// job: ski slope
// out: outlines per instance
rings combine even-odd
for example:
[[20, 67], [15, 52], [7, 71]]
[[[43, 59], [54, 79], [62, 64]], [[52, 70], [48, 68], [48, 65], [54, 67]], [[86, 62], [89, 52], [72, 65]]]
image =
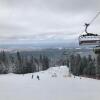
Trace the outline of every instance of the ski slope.
[[[71, 76], [73, 77], [68, 77], [68, 69], [66, 66], [63, 66], [59, 67], [54, 67], [47, 69], [49, 70], [38, 72], [33, 74], [33, 80], [32, 78], [32, 74], [19, 75], [13, 74], [4, 75], [0, 75], [0, 100], [100, 100], [100, 81], [98, 80], [86, 78], [75, 77], [75, 79], [73, 75]], [[40, 77], [40, 80], [36, 79], [37, 75], [41, 76]]]

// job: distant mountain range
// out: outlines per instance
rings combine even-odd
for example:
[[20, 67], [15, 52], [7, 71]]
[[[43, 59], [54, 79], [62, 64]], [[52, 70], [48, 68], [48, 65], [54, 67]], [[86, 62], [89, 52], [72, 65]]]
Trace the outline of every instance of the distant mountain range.
[[12, 43], [10, 44], [0, 44], [0, 48], [71, 48], [75, 47], [73, 48], [79, 47], [78, 43], [76, 42], [69, 42], [65, 41], [65, 42], [60, 41], [58, 42], [46, 42], [36, 43], [32, 42], [34, 43], [24, 44], [16, 44], [18, 43], [14, 44]]

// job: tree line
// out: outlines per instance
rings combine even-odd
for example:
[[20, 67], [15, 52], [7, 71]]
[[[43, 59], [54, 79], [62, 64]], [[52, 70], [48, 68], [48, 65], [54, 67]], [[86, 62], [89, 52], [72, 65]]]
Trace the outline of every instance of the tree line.
[[70, 62], [70, 66], [71, 72], [72, 74], [78, 76], [82, 76], [96, 78], [96, 77], [100, 78], [100, 55], [98, 55], [96, 59], [92, 58], [91, 54], [90, 56], [89, 54], [88, 57], [84, 56], [85, 57], [81, 57], [80, 54], [76, 54], [78, 55], [71, 55], [69, 60], [67, 62], [68, 67]]
[[28, 56], [30, 55], [21, 55], [20, 51], [19, 53], [18, 51], [14, 56], [11, 54], [4, 51], [1, 51], [0, 54], [0, 74], [14, 73], [19, 74], [31, 73], [39, 71], [48, 69], [50, 67], [49, 63], [50, 61], [48, 57], [44, 55], [40, 55], [40, 57], [38, 58], [32, 56], [34, 55]]
[[50, 59], [48, 56], [44, 55], [41, 55], [40, 53], [39, 57], [34, 57], [34, 55], [26, 55], [25, 53], [23, 56], [21, 52], [16, 52], [13, 56], [12, 53], [4, 52], [6, 51], [1, 51], [0, 54], [0, 74], [14, 73], [19, 74], [31, 73], [40, 71], [48, 69], [50, 67], [65, 65], [66, 65], [71, 68], [70, 69], [71, 73], [76, 76], [83, 76], [95, 78], [98, 77], [100, 78], [100, 55], [97, 56], [97, 59], [95, 59], [90, 55], [88, 55], [88, 57], [85, 56], [83, 57], [82, 58], [80, 54], [75, 55], [71, 55], [70, 57], [65, 59], [64, 57], [53, 59], [54, 58]]

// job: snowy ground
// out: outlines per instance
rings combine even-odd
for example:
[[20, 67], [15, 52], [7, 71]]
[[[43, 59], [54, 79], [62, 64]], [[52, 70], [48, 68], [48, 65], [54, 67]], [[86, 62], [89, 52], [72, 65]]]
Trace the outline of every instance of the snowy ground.
[[[0, 75], [0, 100], [100, 100], [100, 80], [96, 80], [87, 78], [83, 78], [81, 79], [78, 77], [74, 78], [74, 76], [70, 77], [68, 77], [68, 70], [66, 66], [60, 66], [62, 67], [51, 68], [46, 71], [37, 73], [34, 74], [34, 78], [32, 80], [31, 78], [32, 74], [20, 75], [11, 74], [5, 75]], [[38, 75], [40, 76], [40, 80], [37, 80], [36, 76]], [[57, 77], [54, 77], [55, 76]]]

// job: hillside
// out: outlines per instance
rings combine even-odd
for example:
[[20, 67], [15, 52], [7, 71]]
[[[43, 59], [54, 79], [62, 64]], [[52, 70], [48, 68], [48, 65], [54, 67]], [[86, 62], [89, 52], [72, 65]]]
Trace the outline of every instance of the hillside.
[[[0, 99], [3, 100], [91, 100], [99, 100], [100, 96], [99, 94], [100, 92], [100, 81], [98, 80], [91, 79], [87, 78], [83, 78], [83, 76], [80, 80], [80, 77], [75, 77], [74, 79], [74, 76], [68, 77], [68, 69], [66, 66], [62, 66], [60, 67], [54, 67], [47, 69], [49, 70], [38, 72], [33, 74], [33, 80], [32, 78], [32, 74], [18, 75], [14, 74], [0, 75]], [[37, 75], [39, 75], [40, 80], [37, 79]]]

